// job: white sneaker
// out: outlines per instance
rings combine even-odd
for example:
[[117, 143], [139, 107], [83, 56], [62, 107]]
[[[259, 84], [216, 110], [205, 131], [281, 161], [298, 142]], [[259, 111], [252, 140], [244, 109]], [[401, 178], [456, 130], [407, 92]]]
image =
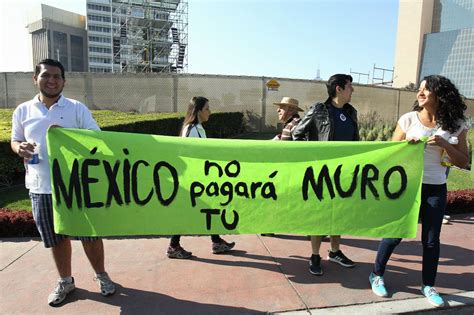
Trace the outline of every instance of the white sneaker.
[[104, 273], [97, 274], [95, 278], [94, 279], [99, 285], [101, 289], [101, 295], [106, 296], [108, 296], [114, 294], [116, 290], [115, 285], [110, 278], [106, 272], [102, 272]]
[[443, 218], [442, 223], [444, 224], [448, 224], [450, 219], [452, 218], [448, 215], [444, 215]]
[[72, 282], [68, 282], [64, 280], [58, 280], [58, 283], [55, 289], [48, 297], [48, 303], [50, 306], [54, 306], [58, 305], [64, 301], [68, 293], [69, 293], [75, 289], [74, 278], [72, 278]]

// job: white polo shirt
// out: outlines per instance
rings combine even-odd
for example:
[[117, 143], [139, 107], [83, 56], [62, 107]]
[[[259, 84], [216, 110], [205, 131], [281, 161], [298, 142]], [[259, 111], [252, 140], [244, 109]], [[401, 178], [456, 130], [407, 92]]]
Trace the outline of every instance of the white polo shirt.
[[39, 164], [25, 164], [26, 171], [25, 180], [25, 185], [32, 193], [45, 194], [52, 194], [50, 171], [47, 150], [46, 137], [47, 129], [52, 125], [58, 125], [65, 128], [72, 128], [96, 130], [100, 130], [91, 113], [87, 107], [80, 102], [61, 96], [57, 103], [53, 104], [49, 109], [39, 99], [39, 94], [31, 100], [17, 106], [13, 114], [12, 121], [12, 141], [26, 141], [32, 143], [40, 144], [39, 160]]

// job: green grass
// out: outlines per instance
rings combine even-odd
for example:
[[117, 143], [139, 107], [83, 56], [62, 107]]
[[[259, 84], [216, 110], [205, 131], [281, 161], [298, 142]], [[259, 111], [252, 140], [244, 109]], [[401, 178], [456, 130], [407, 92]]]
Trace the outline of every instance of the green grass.
[[11, 136], [11, 124], [13, 109], [0, 109], [0, 141], [3, 140], [9, 140]]
[[7, 188], [0, 191], [0, 208], [8, 208], [14, 210], [24, 210], [31, 211], [31, 205], [27, 189], [23, 186], [16, 186], [14, 187]]
[[453, 168], [452, 168], [449, 174], [447, 183], [448, 189], [448, 191], [460, 190], [465, 189], [473, 189], [474, 187], [474, 177], [471, 176], [471, 172], [466, 170], [461, 170]]

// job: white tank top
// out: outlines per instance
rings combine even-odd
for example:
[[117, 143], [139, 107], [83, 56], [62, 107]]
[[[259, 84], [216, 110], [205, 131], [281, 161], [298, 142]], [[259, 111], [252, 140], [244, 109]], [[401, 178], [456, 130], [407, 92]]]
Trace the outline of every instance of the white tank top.
[[[467, 126], [465, 122], [461, 120], [457, 123], [461, 126], [455, 133], [451, 133], [440, 128], [430, 128], [423, 125], [418, 117], [417, 112], [413, 111], [401, 116], [397, 123], [406, 135], [406, 138], [419, 138], [425, 136], [439, 135], [448, 141], [450, 137], [457, 137]], [[446, 167], [441, 164], [441, 158], [444, 149], [435, 145], [426, 145], [424, 157], [424, 167], [423, 184], [442, 184], [446, 183]]]

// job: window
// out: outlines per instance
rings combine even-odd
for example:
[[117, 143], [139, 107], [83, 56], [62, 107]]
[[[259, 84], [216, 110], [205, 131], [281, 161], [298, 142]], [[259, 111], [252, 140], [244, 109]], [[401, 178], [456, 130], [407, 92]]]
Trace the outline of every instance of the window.
[[93, 4], [87, 4], [87, 8], [93, 10], [100, 11], [109, 12], [111, 11], [110, 7], [106, 6], [97, 5]]
[[93, 42], [106, 43], [111, 43], [111, 41], [110, 37], [105, 37], [93, 36], [89, 36], [89, 41]]
[[90, 25], [92, 26], [89, 26], [88, 30], [91, 31], [107, 33], [111, 33], [110, 32], [111, 29], [109, 27], [105, 27]]
[[65, 69], [65, 71], [69, 71], [68, 66], [68, 55], [67, 38], [67, 34], [62, 32], [54, 31], [53, 34], [53, 48], [52, 46], [53, 51], [52, 52], [53, 58], [59, 60], [63, 65]]
[[111, 20], [111, 18], [109, 17], [93, 15], [88, 15], [88, 20], [91, 21], [108, 22], [112, 21]]
[[70, 36], [71, 46], [71, 71], [85, 71], [84, 64], [84, 42], [83, 37], [79, 36], [72, 35]]
[[89, 47], [89, 52], [106, 53], [110, 54], [111, 53], [111, 49], [110, 48], [98, 47]]

